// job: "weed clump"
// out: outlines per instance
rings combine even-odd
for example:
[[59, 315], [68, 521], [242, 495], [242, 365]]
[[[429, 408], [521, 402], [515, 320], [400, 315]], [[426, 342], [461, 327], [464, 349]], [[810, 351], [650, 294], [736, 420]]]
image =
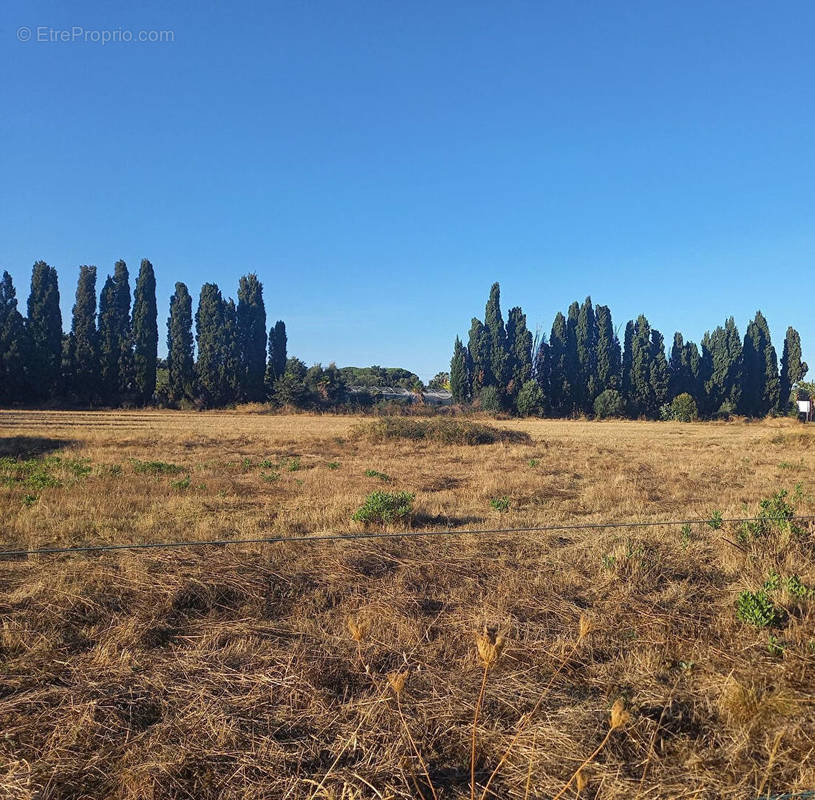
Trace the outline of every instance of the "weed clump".
[[131, 459], [131, 463], [136, 474], [159, 475], [175, 475], [184, 471], [183, 467], [171, 463], [160, 461], [144, 461], [137, 459]]
[[392, 477], [382, 472], [376, 470], [370, 469], [366, 469], [365, 472], [366, 477], [377, 478], [385, 482], [390, 482], [394, 479]]
[[386, 417], [362, 428], [362, 432], [369, 440], [376, 442], [399, 439], [430, 442], [447, 445], [460, 445], [473, 446], [491, 444], [502, 442], [515, 443], [528, 443], [532, 440], [526, 432], [506, 430], [476, 422], [440, 418], [420, 419], [397, 417]]
[[352, 516], [352, 520], [364, 523], [385, 524], [398, 519], [404, 519], [412, 513], [412, 505], [415, 495], [407, 492], [400, 492], [392, 493], [376, 491], [369, 494], [362, 505]]

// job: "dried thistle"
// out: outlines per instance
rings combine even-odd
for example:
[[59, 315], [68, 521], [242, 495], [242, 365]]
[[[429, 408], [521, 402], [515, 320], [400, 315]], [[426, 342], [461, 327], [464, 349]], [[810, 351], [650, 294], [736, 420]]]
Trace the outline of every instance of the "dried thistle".
[[482, 631], [476, 635], [476, 641], [478, 656], [485, 670], [491, 669], [499, 661], [505, 642], [504, 637], [493, 628], [489, 628], [485, 625]]
[[408, 675], [408, 670], [402, 671], [395, 671], [388, 674], [387, 677], [389, 683], [392, 689], [397, 696], [401, 693], [405, 686]]
[[576, 774], [575, 780], [576, 786], [578, 793], [582, 791], [588, 785], [589, 781], [589, 777], [587, 771], [584, 769], [580, 769]]
[[367, 622], [361, 621], [357, 621], [349, 617], [347, 621], [347, 626], [352, 639], [358, 644], [366, 637], [369, 630], [369, 626]]
[[615, 730], [626, 725], [630, 719], [630, 713], [625, 709], [625, 705], [622, 698], [618, 698], [612, 706], [610, 714], [610, 729]]
[[590, 634], [594, 628], [594, 624], [588, 616], [581, 613], [579, 621], [579, 639], [581, 640]]

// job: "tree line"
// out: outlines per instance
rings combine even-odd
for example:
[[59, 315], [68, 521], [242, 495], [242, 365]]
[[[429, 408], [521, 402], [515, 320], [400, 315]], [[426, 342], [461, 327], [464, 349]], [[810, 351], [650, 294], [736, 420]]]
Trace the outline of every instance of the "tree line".
[[0, 282], [0, 402], [36, 403], [55, 402], [113, 406], [126, 404], [145, 405], [154, 401], [178, 405], [186, 402], [212, 407], [241, 402], [262, 402], [291, 393], [286, 382], [287, 372], [305, 370], [303, 363], [287, 357], [287, 336], [284, 321], [278, 321], [267, 331], [263, 287], [256, 274], [241, 276], [236, 301], [224, 298], [216, 283], [207, 283], [202, 286], [194, 319], [188, 286], [179, 281], [171, 298], [167, 326], [167, 356], [163, 381], [159, 381], [158, 340], [159, 336], [154, 267], [146, 258], [141, 263], [131, 300], [130, 277], [125, 261], [117, 261], [112, 275], [107, 276], [96, 304], [97, 267], [81, 265], [69, 333], [63, 333], [57, 270], [41, 260], [34, 264], [26, 317], [20, 312], [12, 277], [5, 271]]
[[590, 296], [581, 304], [573, 301], [566, 314], [557, 312], [549, 336], [533, 336], [521, 307], [510, 308], [505, 324], [500, 305], [500, 286], [496, 282], [491, 289], [483, 321], [473, 318], [466, 345], [456, 336], [450, 370], [450, 385], [455, 403], [474, 403], [487, 410], [508, 410], [524, 415], [574, 416], [578, 414], [656, 418], [707, 418], [737, 414], [756, 417], [789, 412], [792, 388], [803, 380], [808, 368], [801, 358], [801, 338], [794, 328], [788, 327], [779, 364], [765, 317], [759, 310], [741, 338], [732, 316], [703, 337], [699, 346], [677, 332], [667, 353], [663, 335], [642, 315], [626, 324], [621, 343], [608, 306], [593, 306]]

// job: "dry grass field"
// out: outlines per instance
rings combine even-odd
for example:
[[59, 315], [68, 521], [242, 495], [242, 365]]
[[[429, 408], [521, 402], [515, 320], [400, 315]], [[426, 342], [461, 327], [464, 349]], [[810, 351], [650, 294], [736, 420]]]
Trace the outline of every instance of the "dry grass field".
[[[248, 545], [5, 558], [0, 561], [0, 798], [267, 798], [356, 800], [367, 798], [754, 798], [815, 788], [815, 591], [815, 540], [810, 523], [789, 517], [815, 514], [815, 430], [785, 420], [702, 424], [557, 421], [487, 422], [514, 435], [494, 443], [469, 445], [368, 436], [373, 421], [344, 417], [224, 412], [0, 412], [0, 507], [3, 544], [14, 548], [221, 539], [375, 530], [350, 519], [370, 491], [414, 493], [413, 515], [387, 530], [488, 529], [565, 524], [578, 527], [550, 532]], [[725, 518], [762, 515], [760, 523], [626, 528], [580, 528], [607, 521], [712, 520], [718, 512]], [[736, 616], [737, 598], [749, 590], [759, 605], [755, 625]]]

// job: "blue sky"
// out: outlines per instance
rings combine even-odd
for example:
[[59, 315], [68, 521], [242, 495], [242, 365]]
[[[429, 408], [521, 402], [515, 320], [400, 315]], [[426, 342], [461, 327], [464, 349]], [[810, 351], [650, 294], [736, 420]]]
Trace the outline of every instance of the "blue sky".
[[[264, 284], [268, 315], [288, 323], [290, 352], [310, 362], [404, 366], [427, 378], [448, 365], [452, 341], [483, 308], [491, 282], [501, 281], [503, 307], [522, 304], [532, 326], [548, 331], [556, 311], [587, 295], [611, 307], [617, 326], [641, 312], [670, 339], [677, 328], [694, 340], [733, 313], [741, 331], [758, 307], [767, 315], [778, 350], [789, 323], [801, 331], [805, 354], [815, 370], [815, 319], [811, 302], [815, 269], [815, 4], [808, 2], [559, 3], [549, 2], [159, 2], [119, 3], [6, 0], [0, 13], [0, 98], [0, 268], [9, 269], [24, 302], [33, 262], [42, 258], [58, 268], [67, 327], [79, 264], [97, 264], [101, 281], [119, 257], [135, 271], [142, 256], [150, 258], [157, 272], [161, 335], [174, 282], [182, 279], [197, 298], [201, 283], [213, 280], [234, 296], [239, 275], [256, 270]], [[104, 31], [170, 30], [175, 41], [162, 43], [93, 42]], [[74, 27], [83, 29], [76, 42], [37, 41]], [[31, 30], [31, 41], [18, 41], [21, 25]]]

